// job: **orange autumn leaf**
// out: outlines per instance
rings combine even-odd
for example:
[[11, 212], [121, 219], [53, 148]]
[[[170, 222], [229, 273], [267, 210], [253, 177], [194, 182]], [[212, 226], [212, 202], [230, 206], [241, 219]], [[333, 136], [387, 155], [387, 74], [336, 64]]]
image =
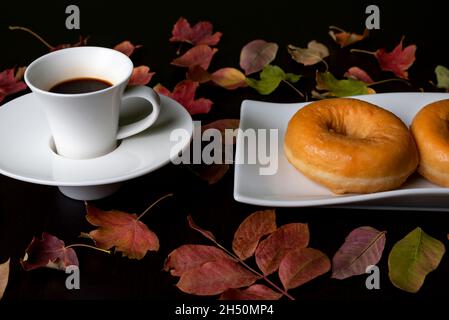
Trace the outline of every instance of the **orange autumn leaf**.
[[247, 86], [246, 80], [246, 76], [239, 70], [234, 68], [226, 67], [228, 68], [223, 68], [218, 70], [211, 74], [211, 80], [216, 84], [224, 88], [229, 90], [233, 90], [238, 88]]
[[126, 40], [116, 45], [113, 49], [118, 51], [121, 52], [129, 57], [130, 56], [134, 53], [135, 50], [143, 46], [141, 45], [135, 45], [130, 42], [131, 41]]
[[150, 68], [147, 66], [141, 65], [143, 66], [136, 67], [134, 68], [128, 84], [128, 85], [132, 86], [133, 85], [144, 85], [148, 84], [151, 80], [155, 72], [150, 72]]
[[8, 283], [10, 270], [10, 259], [9, 259], [5, 262], [0, 264], [0, 300], [2, 299]]
[[86, 219], [93, 225], [99, 227], [88, 234], [95, 242], [98, 247], [107, 250], [114, 247], [125, 256], [131, 259], [142, 259], [148, 251], [158, 251], [159, 247], [159, 241], [157, 235], [152, 231], [143, 223], [139, 220], [137, 214], [131, 214], [116, 210], [104, 211], [94, 207], [86, 203], [87, 214]]
[[359, 34], [351, 32], [348, 32], [340, 28], [334, 26], [330, 26], [329, 29], [330, 29], [329, 34], [334, 41], [338, 44], [339, 44], [341, 48], [345, 47], [360, 41], [368, 37], [369, 33], [368, 29], [364, 30], [363, 34]]

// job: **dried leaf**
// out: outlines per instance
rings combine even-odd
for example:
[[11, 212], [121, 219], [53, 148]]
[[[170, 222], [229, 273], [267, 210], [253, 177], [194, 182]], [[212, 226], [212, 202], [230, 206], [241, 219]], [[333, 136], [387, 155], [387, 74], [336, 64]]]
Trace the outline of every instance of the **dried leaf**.
[[216, 239], [212, 232], [209, 231], [201, 228], [197, 225], [196, 224], [191, 216], [192, 215], [188, 215], [187, 219], [189, 227], [196, 231], [200, 233], [205, 237], [209, 239], [215, 243], [216, 241]]
[[50, 52], [57, 51], [63, 49], [74, 47], [78, 47], [87, 45], [87, 40], [88, 42], [89, 37], [87, 37], [79, 36], [79, 41], [71, 44], [61, 44], [50, 48]]
[[389, 268], [389, 275], [390, 279], [395, 286], [407, 292], [416, 293], [420, 289], [424, 282], [426, 276], [437, 268], [445, 252], [445, 247], [443, 243], [436, 239], [428, 235], [420, 228], [417, 228], [395, 244], [390, 253], [388, 262]]
[[408, 79], [408, 74], [407, 70], [411, 67], [415, 60], [416, 45], [410, 45], [403, 49], [403, 37], [400, 42], [392, 51], [388, 53], [385, 49], [379, 49], [375, 52], [375, 56], [377, 59], [382, 70], [385, 71], [390, 71], [394, 73], [398, 78]]
[[195, 45], [203, 44], [213, 46], [218, 44], [223, 33], [219, 32], [212, 34], [213, 30], [213, 27], [211, 23], [206, 21], [199, 22], [192, 27], [191, 27], [189, 23], [185, 18], [181, 17], [176, 23], [173, 28], [172, 32], [172, 36], [170, 39], [171, 42], [186, 42]]
[[275, 58], [278, 50], [278, 45], [275, 43], [266, 42], [265, 40], [253, 40], [244, 46], [241, 51], [240, 58], [240, 67], [244, 70], [246, 75], [248, 75], [262, 70], [266, 66], [272, 62]]
[[149, 229], [145, 224], [138, 220], [137, 214], [129, 214], [118, 210], [104, 211], [87, 204], [86, 204], [87, 213], [86, 218], [90, 224], [99, 227], [88, 234], [95, 242], [98, 247], [104, 249], [108, 250], [114, 247], [125, 256], [131, 259], [141, 259], [146, 255], [147, 251], [158, 251], [159, 247], [159, 241], [157, 235]]
[[116, 45], [113, 49], [118, 51], [121, 52], [129, 57], [130, 56], [134, 53], [135, 50], [143, 46], [141, 45], [135, 45], [130, 42], [131, 41], [126, 40]]
[[15, 68], [7, 69], [0, 73], [0, 102], [2, 102], [6, 96], [19, 92], [26, 89], [27, 85], [22, 81], [24, 71], [24, 67], [20, 68], [19, 67], [15, 73]]
[[230, 259], [230, 257], [222, 250], [212, 246], [200, 245], [184, 245], [171, 252], [165, 261], [164, 266], [164, 271], [170, 271], [171, 275], [176, 276], [180, 276], [185, 272], [189, 270], [200, 266], [207, 262], [216, 261], [226, 259]]
[[199, 177], [210, 185], [214, 184], [218, 182], [223, 178], [230, 168], [229, 164], [223, 163], [221, 164], [217, 163], [213, 163], [208, 165], [204, 164], [198, 165], [190, 165], [189, 168]]
[[437, 87], [440, 88], [444, 89], [449, 90], [449, 69], [443, 66], [440, 65], [435, 68], [435, 72], [437, 79]]
[[314, 65], [319, 62], [323, 61], [323, 59], [329, 56], [329, 50], [325, 45], [314, 40], [313, 40], [308, 43], [307, 48], [303, 48], [297, 47], [293, 45], [288, 45], [287, 49], [292, 58], [297, 62], [306, 66]]
[[274, 210], [266, 210], [262, 211], [258, 211], [253, 213], [249, 216], [241, 223], [234, 236], [232, 246], [235, 253], [240, 259], [245, 260], [253, 255], [261, 238], [266, 235], [270, 234], [277, 229], [276, 222], [276, 216]]
[[212, 48], [207, 45], [201, 44], [203, 45], [198, 45], [190, 49], [181, 56], [173, 60], [171, 64], [179, 67], [192, 68], [199, 65], [202, 69], [207, 70], [213, 57], [218, 50], [217, 48]]
[[229, 90], [233, 90], [238, 88], [247, 86], [246, 80], [246, 76], [240, 71], [234, 68], [223, 68], [214, 72], [211, 76], [211, 80], [216, 84], [224, 88]]
[[197, 65], [187, 70], [186, 79], [189, 80], [200, 83], [200, 84], [205, 83], [211, 80], [212, 75], [201, 67]]
[[316, 77], [317, 86], [315, 87], [319, 90], [327, 90], [328, 92], [324, 93], [325, 96], [334, 97], [341, 97], [366, 94], [375, 93], [372, 89], [368, 87], [366, 83], [358, 80], [352, 79], [337, 80], [330, 72], [325, 72], [323, 73], [317, 72]]
[[25, 255], [21, 262], [23, 268], [28, 271], [43, 267], [64, 270], [69, 266], [73, 265], [78, 266], [79, 264], [77, 256], [75, 252], [72, 248], [66, 248], [64, 242], [53, 235], [43, 232], [42, 235], [42, 239], [34, 237], [25, 252]]
[[220, 296], [219, 300], [279, 300], [282, 296], [282, 294], [272, 290], [266, 286], [261, 284], [255, 284], [245, 289], [228, 289]]
[[367, 266], [376, 265], [381, 259], [386, 240], [385, 232], [381, 232], [371, 227], [361, 227], [351, 231], [346, 238], [344, 243], [337, 252], [333, 258], [333, 267], [332, 278], [343, 279], [356, 275], [365, 274]]
[[358, 67], [352, 67], [348, 69], [344, 75], [344, 77], [353, 79], [361, 81], [365, 83], [370, 84], [374, 82], [367, 72], [364, 70]]
[[285, 255], [290, 251], [299, 248], [307, 247], [309, 240], [309, 230], [307, 224], [297, 223], [293, 223], [284, 225], [271, 234], [268, 238], [260, 242], [256, 250], [255, 256], [256, 258], [256, 262], [262, 272], [266, 275], [268, 275], [276, 271]]
[[234, 130], [238, 129], [240, 124], [240, 120], [238, 119], [221, 119], [212, 122], [208, 124], [201, 127], [201, 131], [202, 133], [207, 130], [210, 129], [216, 129], [220, 131], [221, 137], [221, 142], [225, 144], [235, 144], [236, 138], [234, 134], [233, 137], [232, 141], [226, 141], [226, 130]]
[[132, 86], [133, 85], [145, 85], [149, 83], [155, 73], [154, 72], [150, 72], [150, 68], [147, 66], [141, 65], [143, 66], [136, 67], [134, 68], [128, 84], [128, 85]]
[[199, 267], [191, 269], [183, 273], [176, 286], [182, 291], [186, 293], [205, 296], [221, 294], [228, 289], [233, 288], [238, 288], [252, 285], [257, 280], [257, 276], [244, 268], [236, 262], [229, 259], [224, 259], [205, 263]]
[[208, 113], [212, 106], [213, 102], [209, 99], [201, 98], [195, 100], [195, 94], [198, 87], [199, 83], [188, 80], [184, 80], [176, 85], [172, 93], [163, 86], [159, 84], [154, 87], [154, 90], [159, 93], [169, 97], [175, 100], [185, 107], [186, 109], [191, 115], [203, 113]]
[[329, 34], [336, 43], [340, 45], [341, 48], [345, 47], [360, 41], [368, 37], [369, 33], [368, 29], [365, 29], [362, 35], [356, 33], [348, 32], [339, 28], [330, 25], [329, 30], [330, 28]]
[[318, 250], [310, 248], [298, 248], [287, 253], [286, 253], [279, 266], [279, 276], [283, 285], [286, 290], [295, 288], [329, 271], [331, 267], [331, 263], [327, 255]]
[[0, 300], [2, 299], [7, 286], [9, 280], [10, 264], [10, 259], [7, 260], [7, 261], [1, 264], [0, 265]]
[[258, 91], [260, 94], [265, 95], [271, 94], [279, 85], [282, 81], [286, 81], [292, 83], [296, 83], [302, 76], [291, 73], [285, 73], [279, 66], [268, 65], [263, 68], [263, 70], [260, 74], [260, 80], [249, 78], [246, 79], [247, 84], [251, 87]]

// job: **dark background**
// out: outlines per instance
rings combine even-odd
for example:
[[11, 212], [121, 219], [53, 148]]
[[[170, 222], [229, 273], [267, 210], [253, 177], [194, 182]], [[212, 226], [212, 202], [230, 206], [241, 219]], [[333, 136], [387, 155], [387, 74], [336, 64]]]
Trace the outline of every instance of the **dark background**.
[[[389, 74], [380, 72], [375, 59], [366, 55], [349, 54], [348, 49], [340, 50], [327, 34], [329, 24], [353, 31], [363, 32], [367, 4], [378, 4], [381, 11], [381, 29], [371, 33], [370, 39], [353, 46], [369, 50], [385, 47], [390, 51], [405, 34], [405, 44], [417, 43], [417, 60], [410, 70], [412, 87], [399, 83], [375, 87], [378, 92], [397, 91], [436, 90], [428, 81], [435, 81], [433, 70], [437, 64], [449, 65], [446, 1], [405, 2], [321, 1], [228, 1], [208, 1], [155, 1], [137, 2], [83, 1], [51, 3], [42, 1], [30, 3], [15, 1], [1, 1], [0, 8], [1, 70], [15, 66], [26, 65], [48, 51], [43, 45], [26, 33], [8, 30], [9, 24], [30, 27], [53, 45], [76, 42], [79, 35], [90, 35], [89, 44], [110, 47], [126, 39], [144, 46], [132, 57], [136, 64], [147, 64], [156, 74], [150, 85], [160, 82], [170, 88], [182, 79], [184, 71], [169, 65], [179, 45], [168, 42], [173, 24], [182, 15], [193, 23], [210, 19], [216, 30], [224, 33], [210, 70], [226, 66], [238, 66], [240, 48], [249, 41], [259, 38], [279, 43], [280, 47], [276, 63], [291, 72], [313, 75], [315, 67], [304, 68], [289, 58], [284, 47], [290, 43], [305, 47], [308, 41], [315, 39], [328, 45], [333, 53], [329, 60], [331, 71], [339, 78], [348, 67], [356, 65], [366, 68], [376, 80], [388, 78]], [[71, 300], [102, 299], [189, 299], [204, 301], [215, 298], [199, 298], [183, 294], [174, 286], [176, 279], [161, 271], [165, 257], [175, 248], [186, 243], [209, 243], [186, 226], [186, 216], [191, 213], [198, 224], [214, 232], [218, 239], [228, 247], [239, 223], [251, 213], [261, 208], [238, 203], [233, 198], [233, 171], [218, 183], [210, 187], [184, 167], [169, 165], [160, 170], [126, 183], [118, 193], [94, 204], [104, 209], [116, 209], [138, 213], [159, 197], [172, 191], [175, 198], [160, 203], [143, 221], [158, 234], [161, 244], [160, 252], [148, 253], [142, 261], [129, 260], [117, 254], [111, 256], [81, 248], [77, 249], [81, 270], [81, 290], [67, 291], [64, 285], [66, 274], [44, 269], [28, 272], [22, 270], [18, 262], [32, 237], [46, 231], [59, 237], [69, 244], [80, 242], [79, 232], [92, 230], [84, 217], [84, 203], [66, 198], [56, 188], [29, 184], [0, 176], [0, 263], [12, 256], [12, 268], [9, 286], [4, 297], [5, 301], [45, 299]], [[432, 301], [446, 299], [449, 280], [449, 260], [446, 254], [439, 268], [430, 274], [419, 293], [409, 294], [395, 288], [388, 279], [387, 257], [392, 245], [419, 225], [429, 234], [445, 242], [449, 227], [447, 213], [382, 211], [311, 208], [277, 208], [278, 225], [288, 222], [308, 222], [311, 232], [311, 246], [326, 252], [331, 258], [352, 229], [365, 224], [387, 232], [387, 243], [381, 263], [381, 290], [366, 290], [364, 275], [340, 281], [323, 276], [290, 292], [300, 301], [339, 301], [369, 303]], [[247, 88], [231, 92], [207, 86], [198, 92], [216, 102], [210, 114], [193, 117], [206, 122], [222, 118], [239, 118], [240, 101], [247, 98], [280, 102], [298, 102], [298, 96], [287, 88], [280, 88], [272, 95], [264, 97]], [[81, 30], [65, 30], [65, 9], [68, 4], [78, 4], [81, 11]], [[297, 87], [302, 89], [314, 86], [312, 77], [298, 82]]]

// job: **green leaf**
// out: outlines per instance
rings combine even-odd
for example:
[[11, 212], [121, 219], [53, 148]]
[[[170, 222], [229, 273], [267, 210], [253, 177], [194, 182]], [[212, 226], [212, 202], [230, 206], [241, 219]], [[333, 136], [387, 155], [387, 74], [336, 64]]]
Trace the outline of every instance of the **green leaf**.
[[323, 94], [324, 96], [341, 97], [359, 95], [374, 93], [376, 92], [367, 86], [367, 84], [361, 81], [350, 78], [351, 79], [338, 80], [329, 72], [319, 73], [319, 71], [316, 75], [316, 80], [317, 84], [316, 88], [319, 90], [324, 90], [329, 91]]
[[279, 85], [283, 81], [287, 81], [291, 83], [296, 83], [302, 76], [291, 73], [285, 73], [280, 67], [271, 65], [266, 65], [260, 74], [260, 80], [249, 78], [246, 79], [246, 83], [251, 87], [258, 91], [261, 95], [268, 95], [272, 93]]
[[415, 293], [421, 288], [428, 273], [429, 273], [437, 268], [445, 252], [444, 244], [438, 240], [428, 235], [420, 228], [416, 228], [405, 237], [394, 245], [390, 253], [388, 262], [389, 266], [389, 277], [393, 284], [400, 289], [408, 292]]
[[449, 90], [449, 69], [443, 66], [439, 65], [435, 68], [435, 72], [437, 79], [437, 87]]

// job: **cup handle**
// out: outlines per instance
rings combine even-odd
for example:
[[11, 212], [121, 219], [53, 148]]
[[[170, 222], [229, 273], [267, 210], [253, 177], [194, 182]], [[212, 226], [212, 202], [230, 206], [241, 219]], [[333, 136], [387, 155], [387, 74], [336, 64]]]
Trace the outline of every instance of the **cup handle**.
[[152, 113], [145, 117], [145, 118], [130, 124], [119, 127], [117, 135], [117, 140], [120, 140], [136, 134], [148, 128], [153, 125], [157, 118], [160, 112], [160, 99], [159, 95], [150, 88], [146, 86], [136, 86], [128, 89], [123, 95], [123, 99], [134, 97], [139, 97], [144, 99], [151, 103], [152, 107]]

